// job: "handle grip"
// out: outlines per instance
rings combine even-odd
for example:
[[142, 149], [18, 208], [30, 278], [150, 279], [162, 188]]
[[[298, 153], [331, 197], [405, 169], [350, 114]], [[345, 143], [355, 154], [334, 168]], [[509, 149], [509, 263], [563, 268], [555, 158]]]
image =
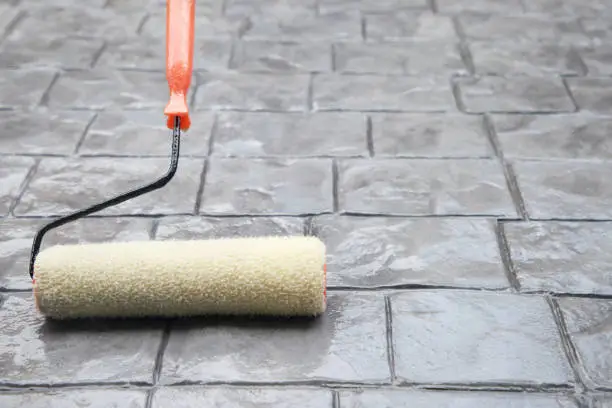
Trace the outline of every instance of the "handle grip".
[[167, 117], [167, 127], [173, 129], [176, 116], [181, 117], [181, 130], [187, 130], [191, 124], [188, 110], [187, 95], [191, 82], [193, 61], [195, 10], [195, 0], [167, 0], [166, 52], [166, 73], [170, 94], [169, 101], [165, 108], [164, 113]]

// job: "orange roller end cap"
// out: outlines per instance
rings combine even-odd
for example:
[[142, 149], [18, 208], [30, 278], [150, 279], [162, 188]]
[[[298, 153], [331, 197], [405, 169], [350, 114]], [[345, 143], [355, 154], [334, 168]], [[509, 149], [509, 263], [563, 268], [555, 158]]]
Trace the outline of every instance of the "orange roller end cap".
[[167, 21], [166, 34], [167, 38], [166, 53], [166, 73], [170, 94], [169, 101], [163, 113], [168, 117], [167, 125], [171, 130], [174, 126], [174, 121], [177, 116], [181, 118], [181, 129], [185, 130], [189, 128], [191, 124], [188, 108], [187, 97], [191, 82], [193, 61], [195, 10], [195, 0], [167, 0]]

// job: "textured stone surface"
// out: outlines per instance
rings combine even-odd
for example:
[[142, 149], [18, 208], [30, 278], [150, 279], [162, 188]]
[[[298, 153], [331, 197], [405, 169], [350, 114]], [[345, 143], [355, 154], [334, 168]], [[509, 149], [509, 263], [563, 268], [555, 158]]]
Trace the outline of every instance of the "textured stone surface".
[[466, 13], [458, 17], [459, 27], [469, 40], [478, 40], [495, 41], [512, 39], [513, 42], [572, 45], [584, 45], [589, 44], [589, 39], [582, 29], [578, 21], [572, 18], [560, 19], [552, 19], [544, 14], [535, 14], [531, 13], [523, 15], [519, 13], [506, 14]]
[[581, 18], [581, 24], [585, 32], [589, 38], [595, 44], [606, 44], [612, 37], [612, 25], [609, 19], [605, 18], [592, 16], [593, 17], [587, 17]]
[[588, 20], [592, 17], [609, 15], [609, 3], [605, 0], [596, 0], [585, 2], [578, 0], [541, 0], [535, 1], [523, 2], [526, 12], [542, 13], [556, 18], [561, 17], [584, 17]]
[[417, 40], [431, 40], [453, 42], [457, 41], [458, 37], [452, 19], [448, 16], [439, 15], [429, 12], [400, 11], [389, 13], [374, 13], [366, 15], [365, 20], [365, 31], [367, 40], [376, 43], [385, 41], [396, 42], [396, 41], [403, 42]]
[[[314, 16], [316, 13], [316, 0], [258, 0], [254, 1], [248, 0], [226, 0], [224, 7], [224, 11], [226, 15], [235, 16], [244, 16], [248, 17], [255, 16], [259, 17], [264, 16], [271, 16], [280, 18], [290, 16]], [[221, 0], [216, 3], [223, 3]]]
[[511, 216], [515, 215], [515, 209], [501, 168], [496, 161], [488, 160], [371, 160], [345, 159], [339, 163], [339, 181], [338, 194], [339, 206], [342, 211], [352, 213], [408, 215], [488, 215]]
[[71, 155], [76, 149], [77, 145], [83, 136], [87, 126], [93, 118], [93, 114], [86, 112], [59, 112], [50, 114], [44, 111], [20, 112], [2, 111], [0, 115], [0, 154], [22, 154]]
[[280, 42], [276, 41], [241, 41], [235, 48], [232, 68], [244, 72], [285, 73], [328, 72], [332, 70], [331, 46], [323, 42], [312, 42], [306, 43], [291, 41]]
[[14, 30], [11, 35], [12, 38], [22, 38], [27, 37], [34, 33], [52, 35], [61, 31], [70, 35], [90, 39], [98, 40], [102, 39], [112, 41], [128, 38], [136, 34], [138, 28], [146, 14], [145, 9], [125, 14], [109, 9], [104, 9], [93, 7], [68, 7], [54, 4], [28, 10], [27, 16]]
[[488, 140], [484, 120], [479, 117], [463, 115], [413, 113], [415, 114], [380, 114], [372, 116], [372, 134], [374, 154], [378, 157], [390, 156], [395, 157], [489, 157], [493, 154]]
[[235, 73], [217, 74], [206, 74], [202, 73], [198, 77], [199, 84], [195, 98], [197, 109], [226, 110], [269, 111], [305, 111], [307, 107], [308, 89], [309, 78], [306, 74], [279, 76], [272, 76], [256, 74], [247, 75], [245, 74], [239, 75]]
[[341, 10], [356, 10], [365, 13], [391, 13], [399, 11], [416, 11], [428, 9], [429, 7], [426, 0], [319, 0], [318, 4], [319, 12], [324, 13]]
[[361, 19], [359, 12], [342, 10], [318, 15], [301, 13], [278, 16], [270, 15], [256, 16], [249, 20], [253, 23], [245, 30], [244, 38], [248, 39], [285, 41], [300, 40], [307, 38], [312, 41], [360, 41], [362, 37]]
[[196, 406], [204, 408], [226, 406], [260, 408], [268, 407], [275, 408], [291, 408], [297, 406], [308, 408], [332, 408], [332, 395], [330, 391], [319, 389], [315, 390], [289, 389], [259, 389], [235, 388], [229, 389], [213, 388], [204, 390], [176, 387], [158, 389], [153, 398], [152, 408], [164, 408], [168, 406], [179, 408], [186, 408]]
[[473, 59], [477, 74], [488, 75], [523, 75], [538, 76], [561, 75], [578, 75], [585, 74], [583, 64], [577, 51], [573, 47], [554, 44], [515, 43], [510, 41], [500, 42], [477, 41], [470, 44], [469, 48]]
[[32, 242], [36, 230], [42, 226], [42, 221], [38, 220], [0, 220], [0, 288], [7, 289], [31, 289], [32, 284], [28, 274], [28, 265]]
[[[102, 2], [105, 7], [114, 11], [123, 12], [132, 12], [145, 10], [153, 12], [159, 12], [165, 6], [166, 2], [162, 0], [105, 0]], [[199, 4], [206, 5], [211, 2], [209, 1], [215, 2], [216, 0], [206, 0], [198, 2], [198, 12], [203, 8]], [[70, 2], [75, 0], [61, 0]]]
[[20, 16], [22, 16], [22, 10], [16, 7], [12, 7], [12, 4], [0, 4], [0, 34], [4, 36], [12, 25], [17, 21]]
[[[133, 38], [120, 42], [115, 42], [108, 45], [97, 62], [96, 67], [107, 67], [121, 69], [131, 69], [165, 71], [165, 42], [153, 37], [142, 37], [140, 38]], [[229, 40], [213, 39], [197, 39], [194, 46], [193, 70], [220, 71], [228, 68], [231, 51], [231, 44]]]
[[582, 114], [562, 114], [558, 115], [491, 115], [492, 123], [505, 156], [513, 158], [530, 159], [612, 159], [612, 143], [608, 136], [612, 129], [612, 118], [600, 115]]
[[437, 10], [441, 13], [453, 14], [474, 13], [508, 14], [520, 14], [523, 10], [523, 8], [520, 0], [435, 0]]
[[[204, 13], [197, 14], [197, 28], [195, 31], [195, 38], [198, 40], [204, 40], [217, 39], [228, 40], [241, 35], [253, 24], [247, 16], [231, 16], [207, 15]], [[163, 42], [166, 36], [165, 25], [166, 27], [166, 14], [162, 8], [161, 11], [150, 15], [143, 24], [141, 31], [142, 36], [156, 39]]]
[[[69, 159], [47, 158], [42, 161], [15, 211], [16, 215], [43, 216], [65, 214], [92, 205], [156, 180], [164, 175], [169, 165], [169, 159], [151, 158], [135, 160], [130, 158], [99, 158]], [[99, 214], [162, 214], [193, 213], [200, 181], [200, 177], [204, 163], [202, 159], [193, 159], [183, 158], [175, 177], [164, 188], [130, 200], [105, 210]]]
[[360, 75], [319, 75], [313, 81], [313, 106], [315, 110], [323, 111], [346, 110], [383, 111], [451, 111], [456, 109], [449, 81], [444, 79], [431, 77], [411, 77]]
[[193, 76], [187, 97], [193, 126], [182, 137], [178, 174], [168, 185], [91, 219], [64, 226], [45, 238], [44, 244], [146, 239], [168, 240], [261, 235], [319, 235], [326, 243], [330, 309], [321, 320], [188, 319], [173, 321], [91, 321], [54, 325], [35, 316], [27, 267], [34, 232], [52, 216], [83, 208], [162, 177], [168, 168], [171, 136], [163, 112], [169, 98], [166, 71], [166, 0], [0, 0], [0, 299], [0, 406], [154, 408], [169, 406], [374, 407], [459, 407], [610, 408], [609, 301], [596, 299], [611, 296], [608, 228], [612, 221], [610, 176], [612, 2], [599, 0], [196, 0]]
[[[13, 219], [0, 220], [0, 288], [5, 288], [13, 290], [31, 290], [31, 283], [28, 273], [28, 265], [32, 244], [36, 231], [51, 220], [37, 219], [33, 220]], [[78, 243], [83, 242], [100, 242], [134, 240], [145, 240], [149, 238], [150, 223], [147, 219], [109, 218], [79, 220], [50, 231], [45, 236], [43, 242], [43, 249], [49, 245]]]
[[0, 70], [0, 109], [32, 108], [40, 104], [45, 93], [51, 85], [55, 75], [53, 70], [46, 68], [29, 68], [31, 69], [9, 70]]
[[612, 396], [608, 395], [598, 395], [591, 400], [592, 408], [608, 408], [612, 407]]
[[241, 236], [246, 237], [250, 236], [291, 235], [303, 235], [304, 229], [304, 220], [294, 217], [237, 217], [225, 218], [181, 216], [177, 217], [168, 217], [161, 220], [157, 229], [155, 238], [159, 240], [182, 239], [203, 239]]
[[251, 113], [220, 113], [217, 118], [213, 149], [213, 156], [248, 157], [287, 156], [367, 156], [367, 117], [359, 113], [325, 113], [307, 114]]
[[97, 321], [53, 322], [47, 321], [36, 312], [33, 299], [29, 294], [1, 294], [0, 318], [3, 323], [0, 329], [0, 366], [4, 367], [0, 374], [0, 382], [20, 385], [98, 382], [152, 382], [154, 364], [162, 335], [160, 322], [151, 321], [139, 324], [132, 321]]
[[495, 236], [494, 224], [488, 220], [450, 219], [408, 219], [377, 217], [341, 217], [326, 215], [315, 217], [310, 233], [319, 236], [327, 245], [328, 286], [359, 287], [385, 287], [407, 285], [422, 285], [489, 288], [495, 289], [508, 287]]
[[485, 392], [468, 392], [436, 391], [376, 390], [363, 390], [359, 391], [340, 391], [340, 402], [342, 407], [351, 408], [375, 408], [379, 407], [412, 408], [447, 407], [458, 408], [486, 408], [490, 407], [511, 408], [578, 408], [577, 404], [568, 397], [542, 394], [499, 393]]
[[18, 157], [4, 157], [0, 156], [0, 216], [7, 216], [23, 188], [28, 174], [36, 162], [32, 158]]
[[387, 361], [385, 326], [385, 307], [383, 297], [375, 294], [355, 294], [344, 293], [330, 295], [328, 299], [328, 312], [317, 320], [267, 321], [255, 323], [251, 321], [185, 322], [176, 326], [170, 338], [164, 359], [160, 381], [164, 384], [185, 381], [209, 382], [224, 381], [284, 382], [309, 380], [313, 381], [360, 382], [374, 383], [389, 381], [390, 372]]
[[581, 110], [590, 112], [606, 114], [612, 113], [612, 97], [609, 95], [612, 90], [612, 78], [605, 78], [569, 78], [566, 80], [569, 88], [577, 104]]
[[609, 271], [612, 260], [609, 238], [612, 233], [612, 223], [546, 222], [534, 222], [530, 223], [507, 223], [504, 228], [514, 268], [523, 291], [549, 291], [563, 293], [594, 294], [612, 294], [612, 275]]
[[367, 74], [381, 74], [398, 75], [463, 74], [467, 73], [467, 69], [462, 59], [459, 46], [453, 43], [426, 41], [422, 42], [393, 44], [393, 43], [378, 44], [368, 43], [344, 43], [336, 44], [334, 48], [334, 62], [335, 70], [342, 73]]
[[59, 108], [64, 109], [158, 109], [161, 113], [167, 102], [168, 93], [165, 73], [155, 72], [118, 71], [101, 69], [93, 71], [71, 71], [63, 73], [51, 89], [49, 95], [49, 106], [55, 109]]
[[[163, 116], [160, 112], [146, 111], [115, 111], [100, 113], [89, 129], [79, 149], [80, 155], [134, 156], [166, 156], [170, 154], [172, 138]], [[214, 121], [213, 115], [208, 112], [197, 112], [190, 115], [192, 122], [190, 129], [182, 133], [180, 152], [181, 156], [205, 156], [208, 152], [208, 147]]]
[[0, 48], [0, 68], [26, 68], [53, 67], [67, 69], [86, 69], [91, 67], [94, 63], [98, 54], [102, 51], [103, 42], [98, 39], [86, 39], [39, 35], [35, 36], [25, 36], [16, 39], [10, 38], [5, 41]]
[[612, 329], [610, 325], [610, 317], [612, 313], [612, 301], [608, 300], [569, 298], [558, 299], [570, 338], [576, 350], [578, 357], [580, 375], [590, 388], [612, 388], [612, 355], [609, 345], [612, 340]]
[[598, 75], [607, 76], [612, 75], [612, 50], [608, 47], [601, 45], [595, 45], [597, 46], [583, 47], [579, 50], [581, 59], [584, 63], [589, 75], [597, 76]]
[[217, 215], [224, 214], [259, 214], [300, 215], [333, 211], [332, 165], [330, 160], [324, 159], [259, 159], [243, 160], [215, 158], [211, 159], [202, 197], [201, 213]]
[[0, 405], [4, 408], [18, 408], [22, 407], [37, 408], [53, 408], [57, 407], [66, 408], [106, 408], [110, 407], [117, 408], [145, 408], [146, 397], [146, 393], [142, 391], [132, 390], [119, 390], [112, 389], [108, 390], [63, 390], [0, 395]]
[[573, 375], [565, 355], [551, 311], [544, 299], [511, 294], [450, 292], [444, 291], [421, 291], [392, 295], [391, 302], [393, 315], [394, 353], [397, 377], [403, 382], [416, 383], [491, 383], [498, 384], [511, 383], [536, 385], [545, 384], [572, 384]]
[[610, 219], [612, 215], [612, 182], [609, 175], [612, 170], [612, 165], [608, 162], [595, 163], [583, 162], [515, 162], [513, 166], [517, 175], [518, 183], [524, 199], [528, 213], [534, 218], [597, 219]]
[[484, 77], [457, 80], [461, 96], [461, 100], [467, 112], [477, 113], [484, 112], [572, 112], [576, 109], [563, 84], [561, 79], [553, 77], [540, 78], [530, 77], [516, 77], [512, 78], [492, 77]]

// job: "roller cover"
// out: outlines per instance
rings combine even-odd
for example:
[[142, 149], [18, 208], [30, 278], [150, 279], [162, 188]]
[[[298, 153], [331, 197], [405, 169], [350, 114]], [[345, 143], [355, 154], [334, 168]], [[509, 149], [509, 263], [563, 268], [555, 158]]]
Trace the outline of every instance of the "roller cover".
[[315, 316], [324, 312], [326, 307], [325, 246], [317, 237], [285, 237], [227, 238], [214, 240], [156, 241], [53, 246], [43, 251], [36, 257], [34, 295], [37, 309], [47, 317], [57, 319], [92, 317], [105, 317], [188, 316], [214, 314], [229, 315]]

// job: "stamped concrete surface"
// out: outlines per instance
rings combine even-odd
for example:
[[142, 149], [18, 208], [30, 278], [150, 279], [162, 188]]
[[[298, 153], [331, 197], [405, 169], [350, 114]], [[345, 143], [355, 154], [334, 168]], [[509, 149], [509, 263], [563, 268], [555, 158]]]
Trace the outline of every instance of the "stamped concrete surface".
[[52, 232], [43, 245], [61, 243], [184, 239], [262, 235], [317, 235], [327, 243], [329, 310], [317, 320], [191, 319], [52, 323], [35, 312], [26, 266], [34, 232], [50, 219], [161, 177], [168, 164], [170, 137], [163, 114], [168, 94], [165, 73], [165, 0], [1, 0], [0, 17], [0, 407], [180, 408], [185, 407], [452, 408], [612, 408], [612, 19], [612, 0], [197, 0], [193, 80], [189, 96], [193, 125], [183, 138], [181, 162], [175, 179], [164, 189]]

